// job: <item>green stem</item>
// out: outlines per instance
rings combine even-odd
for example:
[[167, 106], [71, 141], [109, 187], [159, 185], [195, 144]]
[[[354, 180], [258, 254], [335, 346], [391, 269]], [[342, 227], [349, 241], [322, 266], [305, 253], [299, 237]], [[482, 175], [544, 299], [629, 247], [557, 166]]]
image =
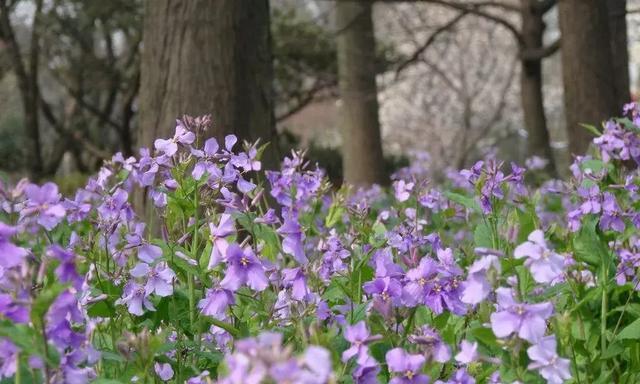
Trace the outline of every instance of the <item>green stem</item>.
[[[601, 311], [601, 322], [600, 326], [601, 340], [601, 353], [605, 353], [607, 345], [606, 334], [607, 327], [606, 322], [608, 310], [608, 298], [607, 294], [608, 276], [608, 265], [604, 265], [603, 265], [602, 288]], [[604, 259], [602, 263], [604, 264]]]
[[14, 379], [15, 379], [15, 384], [22, 384], [21, 371], [20, 357], [21, 357], [19, 353], [16, 357], [17, 361], [16, 371]]
[[616, 336], [623, 317], [630, 303], [630, 300], [634, 294], [636, 289], [638, 285], [638, 283], [636, 283], [633, 289], [630, 293], [620, 314], [613, 332], [613, 338], [615, 339]]
[[188, 275], [188, 280], [189, 302], [189, 312], [190, 326], [195, 338], [196, 333], [194, 329], [195, 319], [195, 297], [194, 280], [193, 276], [190, 272]]
[[415, 308], [412, 308], [408, 318], [406, 328], [405, 326], [402, 343], [404, 344], [407, 339], [409, 333], [412, 329], [415, 316], [417, 309], [417, 307], [413, 307]]

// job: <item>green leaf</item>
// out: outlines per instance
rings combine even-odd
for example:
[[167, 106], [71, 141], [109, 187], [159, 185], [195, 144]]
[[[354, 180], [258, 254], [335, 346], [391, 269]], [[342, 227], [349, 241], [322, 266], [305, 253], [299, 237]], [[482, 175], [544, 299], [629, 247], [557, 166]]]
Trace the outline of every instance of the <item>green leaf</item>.
[[59, 295], [67, 286], [60, 284], [54, 284], [40, 292], [34, 301], [31, 310], [31, 319], [34, 324], [40, 324], [46, 313], [51, 305]]
[[325, 226], [328, 228], [332, 228], [337, 222], [341, 220], [344, 212], [344, 208], [338, 199], [329, 209], [328, 215], [325, 219]]
[[592, 218], [585, 221], [580, 230], [573, 240], [574, 255], [578, 261], [582, 261], [595, 266], [601, 266], [604, 259], [606, 264], [609, 260], [609, 252], [607, 247], [603, 241], [600, 238], [596, 230], [597, 220], [598, 219]]
[[119, 354], [109, 351], [100, 351], [100, 355], [102, 359], [119, 362], [126, 362], [125, 358]]
[[445, 196], [450, 200], [463, 206], [473, 211], [477, 212], [481, 212], [481, 208], [475, 199], [453, 192], [444, 192]]
[[369, 237], [369, 244], [376, 248], [380, 247], [384, 245], [386, 241], [386, 236], [387, 230], [385, 226], [381, 222], [377, 222], [373, 225], [372, 230], [373, 230]]
[[471, 333], [476, 340], [489, 347], [499, 347], [496, 337], [491, 329], [480, 326], [471, 330]]
[[203, 316], [204, 321], [208, 322], [218, 327], [223, 329], [233, 336], [237, 338], [240, 334], [240, 330], [236, 328], [231, 324], [214, 318], [209, 316]]
[[528, 235], [536, 229], [535, 224], [535, 214], [536, 214], [534, 209], [528, 209], [527, 212], [519, 210], [517, 210], [518, 222], [519, 226], [518, 237], [518, 244], [524, 243], [527, 239]]
[[476, 247], [494, 248], [493, 247], [492, 232], [488, 226], [484, 222], [480, 222], [476, 227], [474, 231], [474, 243]]
[[600, 136], [602, 133], [593, 125], [582, 123], [579, 124], [579, 125], [588, 131], [592, 133], [597, 136]]
[[115, 312], [112, 307], [111, 307], [104, 301], [100, 301], [93, 304], [88, 307], [87, 312], [90, 317], [97, 318], [97, 317], [102, 318], [110, 318], [115, 316]]
[[0, 323], [0, 336], [8, 338], [25, 352], [34, 350], [35, 346], [34, 347], [33, 329], [24, 324], [14, 324], [7, 320], [2, 320]]
[[640, 339], [640, 319], [636, 319], [635, 321], [628, 325], [623, 329], [619, 333], [614, 339], [620, 340], [629, 339]]
[[607, 350], [601, 355], [601, 359], [605, 360], [616, 356], [620, 354], [625, 350], [625, 347], [621, 342], [617, 341], [608, 346]]

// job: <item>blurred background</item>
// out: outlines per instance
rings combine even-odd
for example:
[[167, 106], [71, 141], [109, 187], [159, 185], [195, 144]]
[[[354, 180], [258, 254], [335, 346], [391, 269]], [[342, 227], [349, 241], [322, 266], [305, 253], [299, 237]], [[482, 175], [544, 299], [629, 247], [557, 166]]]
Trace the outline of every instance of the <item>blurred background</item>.
[[633, 99], [640, 81], [640, 1], [632, 0], [406, 0], [355, 1], [307, 0], [0, 0], [0, 169], [9, 178], [53, 179], [71, 188], [79, 184], [117, 151], [126, 156], [137, 155], [139, 146], [152, 147], [155, 138], [173, 136], [176, 117], [211, 114], [213, 123], [205, 135], [220, 138], [232, 132], [245, 139], [270, 142], [264, 161], [271, 167], [293, 147], [308, 148], [308, 157], [326, 169], [334, 183], [344, 180], [357, 185], [384, 184], [393, 170], [414, 160], [424, 162], [436, 179], [449, 169], [464, 167], [492, 153], [500, 159], [544, 167], [550, 176], [565, 176], [572, 155], [585, 152], [592, 133], [581, 124], [598, 127], [604, 118], [622, 114], [622, 105]]

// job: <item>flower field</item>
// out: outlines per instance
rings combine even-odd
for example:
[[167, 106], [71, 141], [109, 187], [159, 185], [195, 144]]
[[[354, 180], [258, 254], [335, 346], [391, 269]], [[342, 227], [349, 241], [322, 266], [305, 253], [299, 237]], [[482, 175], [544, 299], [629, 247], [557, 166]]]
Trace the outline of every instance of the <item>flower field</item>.
[[155, 140], [154, 150], [142, 149], [136, 158], [114, 157], [73, 196], [62, 197], [54, 183], [34, 184], [27, 181], [0, 186], [0, 383], [8, 383], [274, 383], [466, 383], [640, 383], [640, 303], [638, 293], [640, 258], [640, 106], [626, 105], [625, 117], [608, 121], [593, 142], [594, 154], [575, 157], [569, 181], [541, 180], [542, 159], [531, 159], [525, 168], [488, 158], [460, 172], [451, 172], [443, 184], [430, 181], [428, 165], [416, 163], [396, 173], [391, 188], [335, 189], [301, 151], [288, 154], [278, 171], [262, 170], [259, 143], [241, 143], [234, 137], [202, 140], [209, 117], [179, 119], [173, 138]]

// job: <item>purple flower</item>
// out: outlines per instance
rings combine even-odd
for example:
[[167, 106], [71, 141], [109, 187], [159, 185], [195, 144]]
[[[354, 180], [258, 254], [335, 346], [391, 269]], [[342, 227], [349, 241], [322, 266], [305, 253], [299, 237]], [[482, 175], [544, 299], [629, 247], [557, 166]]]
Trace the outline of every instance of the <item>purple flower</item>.
[[174, 372], [170, 364], [167, 363], [161, 364], [157, 362], [154, 365], [154, 369], [156, 373], [160, 378], [163, 381], [167, 381], [173, 378]]
[[10, 238], [14, 236], [17, 232], [16, 227], [9, 226], [4, 223], [0, 222], [0, 256], [0, 267], [5, 269], [12, 268], [20, 264], [28, 254], [27, 250], [21, 247], [19, 247], [10, 242]]
[[355, 384], [378, 384], [379, 382], [377, 376], [381, 369], [380, 368], [376, 360], [370, 357], [363, 362], [357, 365], [352, 374], [353, 380]]
[[463, 283], [463, 292], [461, 297], [461, 301], [468, 304], [475, 305], [485, 300], [487, 296], [491, 293], [492, 288], [487, 278], [487, 274], [489, 270], [494, 270], [500, 273], [501, 267], [498, 257], [494, 255], [487, 255], [474, 262], [469, 268], [467, 280]]
[[580, 206], [580, 209], [583, 214], [587, 214], [591, 213], [596, 214], [600, 212], [601, 208], [601, 198], [599, 189], [598, 185], [593, 184], [590, 188], [580, 187], [577, 190], [578, 195], [584, 200]]
[[283, 277], [282, 280], [284, 286], [291, 289], [291, 297], [296, 300], [300, 300], [312, 299], [313, 297], [310, 290], [307, 285], [307, 280], [304, 271], [300, 268], [288, 268], [282, 270]]
[[209, 376], [209, 371], [205, 370], [206, 371], [202, 371], [199, 375], [189, 378], [186, 382], [186, 384], [205, 384], [210, 383]]
[[624, 232], [625, 224], [621, 217], [621, 211], [619, 206], [614, 195], [609, 192], [605, 192], [603, 195], [602, 212], [602, 216], [600, 220], [599, 225], [602, 230], [606, 230], [611, 229], [615, 231], [620, 233]]
[[250, 248], [243, 249], [234, 243], [229, 245], [226, 255], [227, 270], [224, 278], [220, 284], [223, 288], [228, 289], [235, 292], [240, 286], [245, 285], [256, 291], [262, 291], [268, 286], [268, 282], [263, 265]]
[[67, 348], [76, 348], [80, 347], [85, 338], [83, 334], [76, 331], [78, 324], [84, 324], [84, 317], [80, 310], [79, 304], [75, 296], [68, 290], [64, 290], [54, 301], [47, 312], [46, 319], [46, 328], [49, 339], [61, 352]]
[[532, 361], [527, 368], [530, 370], [537, 370], [543, 378], [545, 378], [549, 384], [561, 384], [566, 380], [570, 379], [571, 375], [569, 365], [569, 360], [563, 358], [559, 358], [556, 352], [556, 341], [555, 336], [551, 335], [540, 339], [538, 343], [528, 348], [527, 351], [528, 355]]
[[227, 252], [227, 249], [229, 245], [226, 238], [236, 233], [234, 221], [231, 215], [227, 213], [223, 213], [220, 217], [219, 223], [217, 227], [212, 223], [209, 224], [212, 247], [208, 265], [208, 269], [212, 269], [221, 261], [222, 261]]
[[437, 277], [438, 269], [437, 263], [432, 259], [428, 257], [423, 257], [417, 267], [410, 270], [405, 274], [408, 281], [404, 288], [403, 297], [408, 304], [414, 306], [419, 302], [424, 302], [424, 297], [431, 292], [431, 280]]
[[113, 194], [105, 197], [103, 202], [97, 209], [100, 217], [104, 222], [109, 222], [119, 218], [130, 218], [132, 214], [131, 208], [127, 205], [128, 197], [128, 192], [120, 188], [118, 188]]
[[414, 306], [420, 303], [427, 305], [434, 313], [439, 314], [443, 312], [445, 308], [458, 315], [464, 314], [466, 310], [459, 298], [461, 289], [459, 285], [457, 273], [459, 273], [458, 267], [448, 261], [446, 252], [439, 255], [442, 263], [440, 265], [432, 259], [428, 257], [423, 257], [417, 267], [408, 271], [406, 277], [408, 281], [403, 290], [403, 299], [406, 305], [410, 306]]
[[146, 278], [145, 289], [145, 294], [148, 295], [154, 293], [161, 297], [169, 296], [173, 294], [173, 286], [172, 282], [175, 277], [175, 273], [163, 261], [152, 267], [145, 263], [138, 263], [130, 272], [133, 277], [140, 278]]
[[421, 327], [418, 334], [409, 336], [409, 341], [422, 347], [427, 360], [432, 360], [441, 363], [447, 363], [451, 358], [451, 351], [449, 347], [442, 339], [435, 329], [425, 325]]
[[477, 341], [472, 343], [464, 339], [460, 344], [460, 352], [455, 356], [455, 360], [463, 364], [469, 364], [478, 360], [479, 356], [477, 351], [478, 345]]
[[155, 140], [154, 145], [155, 149], [162, 155], [169, 157], [173, 156], [177, 152], [178, 148], [178, 144], [189, 145], [193, 143], [195, 139], [195, 134], [187, 130], [182, 123], [178, 119], [177, 123], [175, 133], [173, 138], [167, 140], [163, 139], [159, 139]]
[[208, 174], [210, 179], [219, 179], [222, 177], [222, 173], [215, 163], [216, 161], [214, 156], [217, 154], [219, 147], [217, 140], [214, 138], [209, 138], [205, 142], [203, 151], [192, 149], [192, 154], [200, 159], [195, 165], [192, 174], [193, 178], [197, 180], [201, 179], [205, 172]]
[[[459, 368], [455, 373], [448, 381], [444, 381], [438, 380], [433, 384], [475, 384], [476, 380], [471, 376], [469, 374], [464, 368]], [[512, 383], [516, 384], [516, 382]]]
[[634, 285], [638, 290], [637, 279], [637, 274], [636, 270], [640, 267], [640, 253], [636, 253], [631, 251], [627, 249], [620, 249], [618, 252], [619, 262], [616, 273], [616, 281], [618, 285], [622, 285], [626, 284], [628, 278], [633, 278]]
[[16, 323], [28, 323], [30, 319], [28, 309], [24, 305], [20, 305], [11, 295], [7, 294], [0, 294], [0, 314]]
[[116, 304], [122, 304], [127, 305], [129, 313], [139, 316], [141, 316], [145, 313], [143, 307], [151, 311], [155, 311], [155, 308], [148, 298], [145, 287], [134, 282], [130, 282], [125, 285], [122, 297], [116, 301]]
[[325, 383], [329, 380], [331, 373], [331, 356], [328, 350], [317, 346], [309, 346], [305, 351], [302, 359], [305, 369], [302, 376], [303, 380], [301, 383], [316, 384], [321, 384]]
[[54, 272], [59, 280], [61, 282], [66, 283], [68, 282], [73, 284], [76, 289], [79, 289], [82, 283], [83, 279], [78, 273], [76, 269], [75, 261], [76, 255], [72, 252], [64, 249], [56, 244], [48, 248], [48, 254], [58, 260], [60, 263]]
[[379, 277], [372, 281], [368, 282], [363, 285], [364, 292], [372, 296], [373, 296], [373, 305], [383, 316], [387, 317], [391, 316], [392, 308], [401, 305], [402, 289], [402, 285], [398, 280], [388, 276], [385, 277]]
[[162, 256], [162, 248], [158, 246], [149, 244], [145, 244], [138, 248], [138, 258], [142, 261], [146, 263], [151, 264], [156, 260]]
[[283, 252], [292, 255], [297, 262], [303, 265], [307, 264], [308, 260], [305, 254], [302, 241], [305, 239], [300, 225], [297, 220], [293, 215], [290, 215], [285, 218], [282, 226], [276, 231], [283, 236], [282, 246]]
[[373, 341], [381, 339], [380, 335], [371, 336], [364, 321], [361, 321], [352, 326], [346, 326], [344, 333], [345, 339], [350, 342], [351, 346], [342, 353], [342, 361], [346, 363], [348, 361], [353, 357], [357, 355], [357, 361], [359, 365], [365, 362], [369, 356], [368, 353], [368, 347], [367, 345]]
[[549, 162], [550, 161], [545, 158], [543, 158], [535, 155], [531, 157], [526, 159], [525, 162], [526, 167], [531, 170], [541, 170], [545, 168]]
[[17, 368], [17, 362], [19, 350], [10, 340], [6, 338], [2, 338], [0, 341], [0, 378], [8, 378], [12, 377], [15, 373]]
[[550, 283], [563, 275], [565, 267], [565, 258], [549, 249], [544, 238], [544, 232], [540, 230], [535, 230], [529, 234], [528, 241], [516, 247], [514, 251], [514, 257], [518, 259], [527, 257], [525, 264], [531, 272], [536, 282], [543, 283]]
[[209, 316], [222, 320], [224, 317], [228, 308], [236, 302], [232, 292], [228, 290], [220, 288], [215, 288], [213, 289], [208, 289], [204, 298], [199, 301], [198, 306], [203, 314]]
[[414, 355], [408, 354], [403, 348], [395, 348], [387, 352], [386, 357], [386, 361], [390, 372], [396, 373], [398, 375], [389, 381], [389, 384], [429, 384], [429, 377], [421, 373], [421, 369], [426, 359], [420, 355]]
[[65, 215], [65, 210], [63, 206], [60, 202], [61, 197], [58, 191], [57, 185], [51, 182], [44, 184], [40, 187], [34, 184], [29, 184], [25, 189], [25, 194], [27, 198], [25, 205], [20, 214], [21, 219], [34, 216], [37, 223], [49, 231], [51, 230], [62, 221]]
[[414, 183], [411, 182], [407, 183], [403, 180], [398, 180], [393, 183], [394, 192], [396, 199], [400, 202], [404, 202], [410, 198], [410, 193], [413, 189]]
[[515, 302], [512, 289], [500, 287], [496, 290], [498, 307], [498, 311], [491, 314], [490, 318], [492, 330], [497, 337], [502, 338], [515, 333], [521, 338], [530, 342], [534, 343], [543, 337], [546, 330], [546, 321], [551, 315], [553, 311], [553, 307], [551, 303], [528, 304]]

